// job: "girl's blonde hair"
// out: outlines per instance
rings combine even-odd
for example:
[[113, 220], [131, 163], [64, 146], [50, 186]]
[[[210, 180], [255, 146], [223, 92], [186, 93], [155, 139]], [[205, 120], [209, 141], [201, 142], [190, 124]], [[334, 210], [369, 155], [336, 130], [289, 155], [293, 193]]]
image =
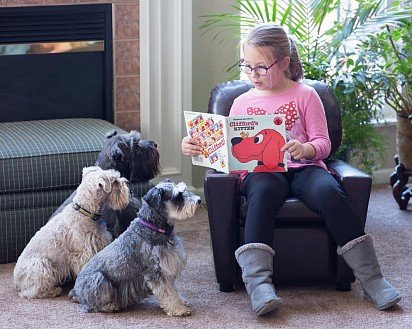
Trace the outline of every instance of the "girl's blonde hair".
[[281, 60], [286, 57], [290, 57], [290, 63], [288, 69], [284, 71], [286, 77], [294, 81], [298, 81], [303, 79], [303, 72], [302, 65], [293, 40], [288, 35], [282, 26], [271, 23], [266, 23], [255, 26], [241, 42], [242, 47], [246, 44], [257, 49], [262, 48], [268, 49], [271, 53], [274, 60]]

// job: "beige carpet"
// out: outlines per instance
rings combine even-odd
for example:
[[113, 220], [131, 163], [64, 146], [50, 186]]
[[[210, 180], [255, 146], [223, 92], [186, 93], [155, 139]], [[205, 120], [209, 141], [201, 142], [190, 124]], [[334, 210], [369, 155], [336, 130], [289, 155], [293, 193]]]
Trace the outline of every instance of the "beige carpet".
[[182, 276], [178, 281], [179, 288], [190, 304], [193, 312], [192, 316], [185, 318], [168, 318], [160, 309], [156, 300], [152, 297], [145, 300], [136, 308], [115, 314], [85, 314], [80, 312], [78, 305], [70, 303], [67, 299], [68, 288], [64, 290], [64, 295], [58, 298], [43, 300], [30, 300], [20, 299], [12, 289], [12, 273], [14, 264], [0, 265], [0, 329], [55, 328], [231, 328], [412, 328], [412, 204], [407, 211], [400, 211], [395, 202], [388, 186], [380, 186], [373, 189], [368, 216], [367, 232], [374, 235], [377, 251], [384, 272], [388, 278], [402, 293], [403, 299], [396, 308], [384, 312], [376, 310], [363, 298], [359, 286], [355, 283], [351, 292], [336, 292], [331, 285], [297, 286], [277, 287], [278, 292], [285, 302], [284, 306], [269, 316], [256, 318], [250, 309], [249, 300], [244, 290], [228, 293], [220, 293], [215, 281], [206, 213], [200, 209], [195, 219], [185, 225], [180, 224], [177, 229], [186, 242], [189, 255], [188, 264]]

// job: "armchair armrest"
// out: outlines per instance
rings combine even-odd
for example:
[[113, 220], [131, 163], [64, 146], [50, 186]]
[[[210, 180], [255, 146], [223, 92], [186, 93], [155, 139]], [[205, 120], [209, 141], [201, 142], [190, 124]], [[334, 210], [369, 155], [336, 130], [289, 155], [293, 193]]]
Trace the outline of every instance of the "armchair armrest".
[[331, 173], [337, 180], [341, 185], [359, 213], [364, 224], [365, 224], [370, 194], [371, 190], [372, 178], [368, 175], [360, 170], [342, 161], [337, 160], [327, 162], [327, 166]]
[[237, 190], [237, 176], [232, 174], [226, 174], [210, 169], [205, 173], [204, 184], [204, 189], [208, 213], [212, 244], [212, 248], [214, 260], [217, 281], [220, 285], [220, 291], [232, 291], [234, 283], [237, 281], [237, 265], [234, 253], [237, 246], [236, 240], [238, 227], [236, 220]]

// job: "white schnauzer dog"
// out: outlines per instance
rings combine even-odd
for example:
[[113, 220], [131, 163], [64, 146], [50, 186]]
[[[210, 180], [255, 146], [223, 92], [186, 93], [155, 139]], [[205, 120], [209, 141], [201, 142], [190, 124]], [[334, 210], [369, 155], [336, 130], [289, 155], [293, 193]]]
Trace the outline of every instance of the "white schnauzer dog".
[[[125, 134], [120, 134], [115, 130], [107, 133], [103, 147], [96, 160], [95, 165], [105, 170], [109, 169], [113, 169], [120, 172], [121, 177], [125, 178], [131, 183], [139, 183], [148, 181], [158, 175], [160, 170], [159, 158], [160, 158], [156, 143], [151, 140], [142, 140], [139, 132], [135, 131]], [[115, 239], [125, 231], [135, 217], [141, 206], [141, 198], [135, 195], [131, 191], [131, 200], [129, 204], [126, 208], [120, 210], [112, 209], [107, 205], [102, 210], [102, 218], [106, 221], [108, 229]], [[52, 218], [63, 210], [67, 204], [71, 203], [76, 192], [73, 193], [54, 213], [51, 217]]]
[[63, 211], [47, 222], [33, 237], [18, 258], [14, 271], [14, 286], [21, 297], [32, 298], [45, 298], [59, 296], [62, 290], [61, 286], [67, 281], [75, 278], [86, 263], [94, 255], [112, 242], [112, 236], [107, 229], [105, 222], [101, 221], [100, 211], [106, 203], [113, 209], [123, 209], [128, 205], [130, 196], [126, 178], [121, 178], [119, 172], [112, 170], [103, 170], [98, 166], [83, 168], [82, 181], [78, 188], [72, 203], [66, 206]]
[[132, 306], [153, 293], [160, 302], [160, 306], [168, 316], [186, 316], [192, 313], [182, 300], [175, 286], [175, 280], [184, 268], [186, 264], [187, 256], [182, 239], [176, 236], [173, 231], [175, 221], [191, 218], [201, 202], [201, 198], [188, 191], [186, 185], [182, 182], [177, 185], [167, 178], [155, 186], [144, 196], [141, 209], [126, 231], [111, 244], [95, 255], [85, 266], [78, 276], [73, 289], [69, 292], [69, 300], [80, 303], [82, 311], [89, 312], [115, 312]]

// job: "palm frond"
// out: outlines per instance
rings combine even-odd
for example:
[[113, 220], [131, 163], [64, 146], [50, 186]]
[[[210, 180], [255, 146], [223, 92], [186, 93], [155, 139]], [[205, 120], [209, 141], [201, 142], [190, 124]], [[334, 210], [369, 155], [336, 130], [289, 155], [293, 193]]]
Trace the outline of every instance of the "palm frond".
[[270, 21], [269, 9], [268, 2], [265, 0], [263, 4], [265, 12], [265, 21], [268, 22]]
[[331, 57], [335, 56], [340, 46], [346, 42], [353, 40], [361, 41], [369, 36], [370, 34], [377, 33], [388, 25], [393, 26], [397, 26], [401, 25], [403, 19], [410, 19], [412, 12], [412, 8], [404, 8], [400, 10], [396, 7], [385, 7], [385, 0], [379, 0], [357, 8], [354, 12], [347, 10], [342, 25], [343, 29], [333, 37], [330, 45], [333, 50], [331, 53]]
[[257, 5], [258, 4], [254, 1], [247, 0], [241, 1], [237, 0], [240, 4], [240, 8], [250, 15], [255, 18], [261, 19], [262, 18], [259, 14], [259, 11], [256, 10]]

